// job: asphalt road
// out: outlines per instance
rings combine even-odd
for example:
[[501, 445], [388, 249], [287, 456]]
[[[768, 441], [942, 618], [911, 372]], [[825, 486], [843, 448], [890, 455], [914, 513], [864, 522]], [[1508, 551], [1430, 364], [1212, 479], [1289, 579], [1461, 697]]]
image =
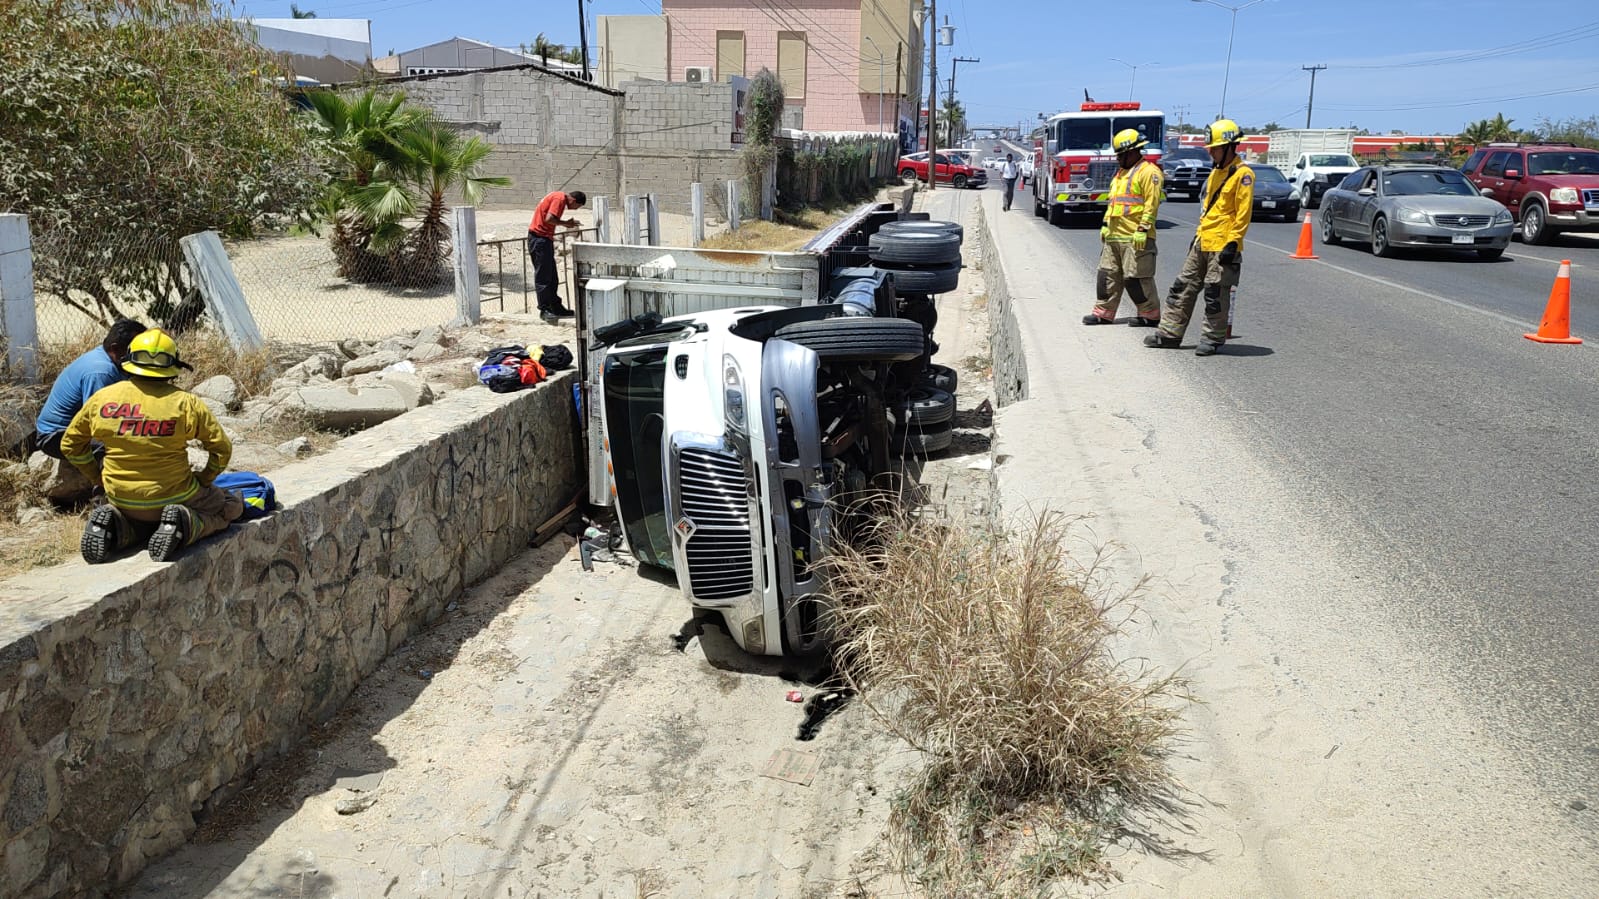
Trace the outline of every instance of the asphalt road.
[[[1484, 709], [1484, 726], [1496, 739], [1519, 750], [1551, 791], [1594, 805], [1599, 795], [1599, 694], [1593, 689], [1599, 658], [1599, 344], [1554, 347], [1522, 339], [1541, 316], [1560, 258], [1573, 260], [1573, 332], [1599, 342], [1599, 242], [1568, 236], [1559, 247], [1525, 247], [1517, 240], [1500, 262], [1417, 254], [1378, 260], [1363, 245], [1315, 246], [1320, 261], [1290, 260], [1300, 225], [1258, 222], [1248, 232], [1233, 343], [1212, 361], [1162, 350], [1222, 413], [1242, 420], [1264, 452], [1287, 463], [1306, 491], [1329, 498], [1327, 515], [1346, 527], [1349, 550], [1364, 559], [1374, 577], [1405, 592], [1409, 607], [1393, 611], [1429, 636], [1429, 652]], [[1159, 285], [1165, 292], [1192, 237], [1198, 205], [1172, 202], [1161, 209]], [[1098, 256], [1097, 221], [1081, 221], [1057, 229], [1029, 216], [1029, 224], [1048, 233], [1059, 250], [1091, 268]], [[1020, 202], [1009, 215], [1027, 216], [1031, 206]], [[1227, 460], [1208, 460], [1224, 473]]]

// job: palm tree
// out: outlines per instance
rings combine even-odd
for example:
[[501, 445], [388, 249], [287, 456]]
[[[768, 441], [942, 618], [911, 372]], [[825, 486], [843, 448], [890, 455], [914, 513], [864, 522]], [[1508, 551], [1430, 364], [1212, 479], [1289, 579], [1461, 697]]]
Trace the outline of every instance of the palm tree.
[[964, 130], [965, 124], [965, 115], [963, 106], [959, 100], [947, 99], [944, 104], [941, 114], [941, 124], [944, 128], [944, 147], [952, 147], [956, 146]]
[[414, 213], [415, 202], [405, 186], [411, 172], [403, 137], [429, 119], [425, 111], [405, 106], [403, 93], [381, 96], [373, 88], [351, 98], [329, 91], [313, 91], [307, 96], [343, 168], [333, 174], [323, 201], [323, 212], [334, 225], [330, 240], [342, 277], [358, 281], [382, 280], [389, 274], [384, 258], [404, 237], [403, 219]]
[[1495, 134], [1494, 123], [1489, 120], [1481, 120], [1468, 124], [1460, 135], [1461, 139], [1471, 144], [1475, 147], [1481, 147], [1496, 139]]
[[312, 19], [317, 17], [316, 12], [307, 10], [301, 10], [295, 3], [291, 3], [290, 8], [292, 18], [297, 19]]
[[481, 174], [482, 165], [494, 148], [477, 136], [463, 137], [459, 132], [439, 124], [431, 122], [406, 131], [402, 139], [408, 177], [423, 205], [420, 222], [406, 237], [403, 248], [404, 258], [398, 275], [402, 282], [419, 286], [429, 286], [449, 277], [444, 265], [451, 235], [446, 198], [456, 189], [468, 205], [476, 205], [487, 187], [510, 187], [510, 178]]
[[1495, 118], [1490, 124], [1493, 140], [1512, 140], [1516, 138], [1518, 133], [1512, 128], [1513, 120], [1506, 120], [1502, 113], [1497, 113]]

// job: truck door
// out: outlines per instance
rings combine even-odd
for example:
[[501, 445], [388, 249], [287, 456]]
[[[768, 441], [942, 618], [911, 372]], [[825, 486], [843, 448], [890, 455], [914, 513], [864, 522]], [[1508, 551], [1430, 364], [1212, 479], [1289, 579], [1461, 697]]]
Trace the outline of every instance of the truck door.
[[1519, 220], [1521, 203], [1526, 194], [1525, 179], [1526, 171], [1525, 154], [1520, 151], [1508, 151], [1503, 164], [1502, 190], [1496, 187], [1495, 198], [1511, 210], [1513, 217]]
[[937, 181], [941, 183], [950, 181], [952, 177], [951, 165], [949, 157], [943, 154], [936, 154], [936, 162], [935, 177]]

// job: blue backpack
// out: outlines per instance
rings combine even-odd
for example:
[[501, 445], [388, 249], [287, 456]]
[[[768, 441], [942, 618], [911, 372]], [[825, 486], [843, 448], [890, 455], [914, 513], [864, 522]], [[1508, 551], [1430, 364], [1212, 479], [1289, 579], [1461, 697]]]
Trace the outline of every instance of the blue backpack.
[[215, 479], [214, 486], [220, 489], [240, 494], [244, 502], [244, 511], [239, 520], [243, 521], [264, 517], [276, 508], [275, 488], [271, 481], [256, 472], [224, 472]]

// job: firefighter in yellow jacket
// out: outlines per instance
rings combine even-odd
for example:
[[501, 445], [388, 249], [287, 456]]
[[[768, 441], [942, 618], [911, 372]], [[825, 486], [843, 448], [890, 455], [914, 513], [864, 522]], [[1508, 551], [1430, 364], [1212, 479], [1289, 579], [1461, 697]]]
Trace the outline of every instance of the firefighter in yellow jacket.
[[1216, 354], [1228, 338], [1230, 291], [1240, 280], [1241, 251], [1252, 213], [1254, 176], [1251, 168], [1240, 161], [1237, 150], [1242, 134], [1236, 122], [1222, 118], [1208, 125], [1206, 145], [1213, 162], [1213, 170], [1206, 183], [1204, 206], [1193, 245], [1167, 298], [1158, 331], [1145, 338], [1146, 347], [1171, 348], [1179, 347], [1201, 291], [1205, 300], [1205, 324], [1195, 355], [1207, 356]]
[[[133, 338], [121, 367], [131, 378], [96, 391], [74, 418], [61, 439], [62, 456], [103, 487], [108, 503], [92, 510], [79, 547], [88, 563], [99, 563], [147, 536], [149, 554], [155, 561], [166, 561], [197, 540], [224, 529], [244, 512], [241, 496], [211, 486], [231, 458], [232, 444], [211, 411], [200, 399], [171, 383], [189, 365], [181, 360], [175, 340], [161, 329], [150, 329]], [[193, 438], [209, 452], [208, 464], [197, 476], [190, 468], [186, 445]], [[105, 446], [104, 458], [96, 463], [92, 440]]]
[[1114, 324], [1124, 287], [1136, 307], [1136, 313], [1128, 323], [1133, 326], [1154, 327], [1160, 323], [1160, 307], [1154, 278], [1157, 260], [1156, 221], [1162, 194], [1163, 176], [1160, 167], [1143, 160], [1143, 148], [1149, 143], [1136, 129], [1125, 129], [1114, 135], [1112, 143], [1120, 168], [1109, 187], [1108, 205], [1101, 230], [1102, 252], [1096, 279], [1097, 305], [1082, 320], [1085, 325]]

